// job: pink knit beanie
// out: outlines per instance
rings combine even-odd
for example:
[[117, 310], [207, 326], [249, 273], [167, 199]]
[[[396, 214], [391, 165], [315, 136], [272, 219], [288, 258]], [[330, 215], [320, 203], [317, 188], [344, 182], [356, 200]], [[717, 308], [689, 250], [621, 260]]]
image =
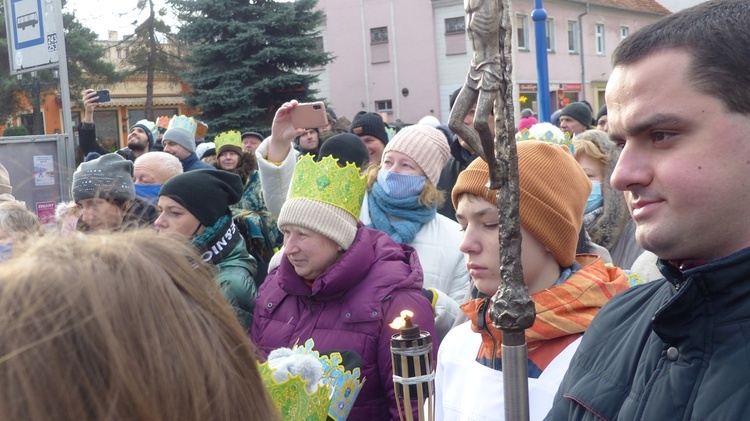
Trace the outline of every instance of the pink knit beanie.
[[439, 180], [442, 169], [447, 162], [450, 156], [450, 150], [444, 134], [439, 130], [426, 125], [416, 124], [402, 129], [394, 136], [383, 151], [383, 160], [389, 151], [394, 151], [402, 153], [408, 156], [416, 162], [425, 174], [432, 184], [436, 186]]

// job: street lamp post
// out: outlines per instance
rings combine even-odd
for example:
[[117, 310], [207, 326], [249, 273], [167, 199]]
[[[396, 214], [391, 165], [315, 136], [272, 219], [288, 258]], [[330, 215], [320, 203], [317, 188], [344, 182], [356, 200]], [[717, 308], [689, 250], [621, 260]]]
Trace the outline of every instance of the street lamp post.
[[537, 61], [538, 85], [537, 93], [539, 109], [538, 116], [540, 122], [549, 122], [551, 117], [548, 64], [547, 55], [546, 24], [547, 14], [543, 7], [542, 0], [535, 0], [535, 8], [532, 12], [532, 17], [535, 27], [535, 41]]

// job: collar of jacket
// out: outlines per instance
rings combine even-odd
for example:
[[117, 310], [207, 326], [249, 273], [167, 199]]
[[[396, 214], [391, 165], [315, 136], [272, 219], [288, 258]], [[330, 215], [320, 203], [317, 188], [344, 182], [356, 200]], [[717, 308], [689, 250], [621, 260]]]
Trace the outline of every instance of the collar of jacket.
[[699, 325], [709, 320], [714, 324], [727, 323], [750, 317], [750, 308], [747, 304], [750, 300], [750, 247], [725, 257], [707, 262], [705, 264], [682, 271], [665, 260], [659, 259], [657, 264], [661, 272], [672, 287], [672, 293], [666, 298], [663, 306], [654, 314], [652, 326], [655, 332], [667, 343], [676, 343], [694, 334]]

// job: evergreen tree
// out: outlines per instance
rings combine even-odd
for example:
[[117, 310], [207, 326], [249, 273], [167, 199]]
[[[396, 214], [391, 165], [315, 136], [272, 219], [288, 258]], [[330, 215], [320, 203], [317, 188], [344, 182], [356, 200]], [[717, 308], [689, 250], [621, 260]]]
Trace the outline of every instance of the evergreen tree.
[[245, 129], [268, 130], [275, 112], [282, 103], [291, 99], [306, 101], [317, 99], [309, 86], [318, 80], [316, 75], [302, 74], [301, 70], [324, 65], [331, 61], [331, 55], [320, 50], [317, 27], [324, 21], [323, 12], [315, 9], [318, 0], [297, 0], [288, 4], [270, 0], [171, 0], [184, 24], [177, 35], [187, 43], [187, 61], [191, 68], [182, 77], [193, 90], [186, 95], [187, 105], [197, 109], [201, 114], [200, 119], [208, 123], [210, 132], [214, 135], [227, 130], [241, 130]]
[[168, 25], [164, 22], [163, 17], [166, 13], [165, 8], [156, 12], [153, 0], [139, 0], [137, 4], [137, 10], [148, 12], [148, 16], [142, 23], [134, 22], [136, 28], [133, 34], [126, 37], [119, 43], [128, 47], [127, 57], [122, 61], [126, 68], [125, 74], [129, 76], [141, 74], [146, 76], [146, 93], [145, 118], [154, 121], [155, 117], [153, 110], [153, 96], [154, 78], [156, 74], [165, 75], [173, 80], [179, 80], [179, 73], [185, 69], [181, 62], [179, 46]]

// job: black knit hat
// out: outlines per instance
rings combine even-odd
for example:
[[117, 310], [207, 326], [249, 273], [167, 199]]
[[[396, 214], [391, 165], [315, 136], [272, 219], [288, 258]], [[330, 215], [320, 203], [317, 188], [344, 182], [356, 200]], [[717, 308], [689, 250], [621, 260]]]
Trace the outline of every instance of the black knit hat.
[[592, 112], [590, 108], [585, 104], [580, 102], [576, 102], [570, 104], [563, 109], [560, 116], [568, 116], [574, 119], [579, 122], [587, 128], [591, 127], [592, 119]]
[[385, 145], [387, 145], [389, 140], [383, 120], [379, 114], [371, 112], [361, 111], [354, 116], [349, 132], [361, 137], [367, 135], [375, 137]]
[[598, 122], [602, 116], [606, 116], [607, 114], [607, 106], [605, 105], [603, 105], [600, 109], [596, 117], [596, 123], [598, 123]]
[[352, 163], [361, 168], [367, 167], [369, 160], [369, 154], [365, 144], [358, 136], [348, 133], [341, 133], [333, 136], [326, 140], [321, 146], [318, 154], [317, 161], [327, 156], [331, 156], [337, 159], [342, 166], [348, 163]]
[[174, 200], [197, 218], [201, 224], [207, 227], [213, 226], [222, 216], [231, 213], [229, 206], [240, 201], [243, 191], [243, 185], [239, 176], [230, 172], [210, 169], [204, 169], [186, 172], [173, 177], [164, 184], [159, 192], [159, 196], [166, 196]]

